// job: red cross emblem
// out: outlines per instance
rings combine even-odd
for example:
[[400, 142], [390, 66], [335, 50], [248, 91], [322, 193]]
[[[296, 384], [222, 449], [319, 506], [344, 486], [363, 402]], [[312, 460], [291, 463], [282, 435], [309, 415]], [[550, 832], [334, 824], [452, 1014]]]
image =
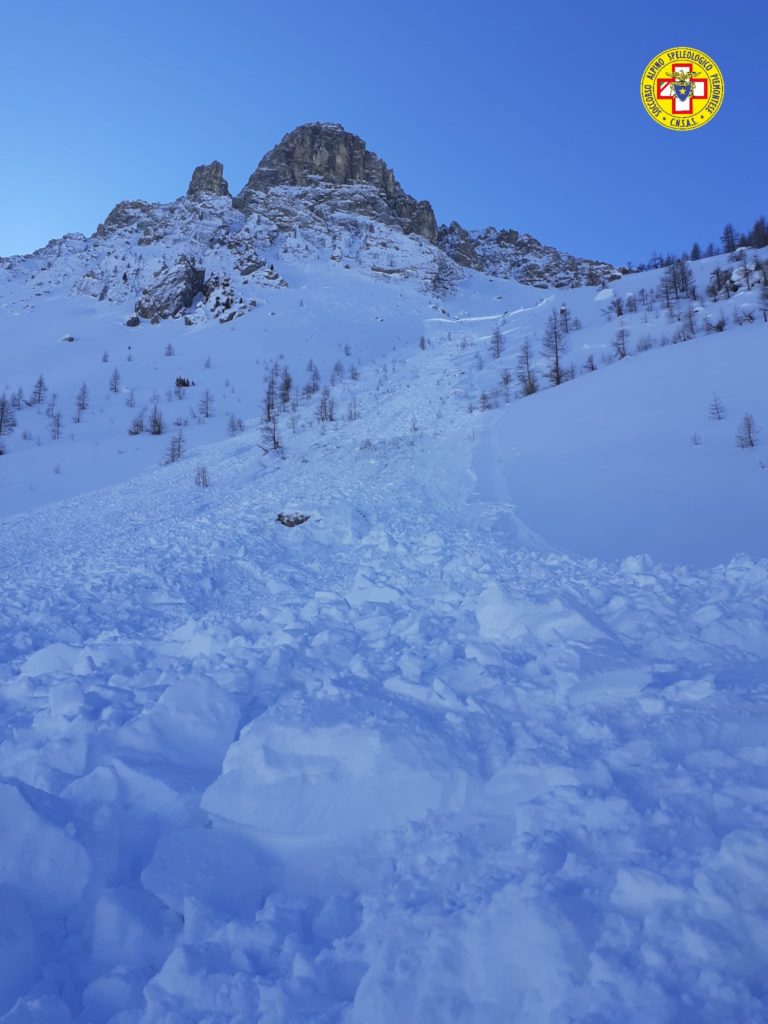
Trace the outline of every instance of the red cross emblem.
[[673, 78], [658, 78], [656, 84], [656, 98], [660, 101], [671, 101], [672, 105], [671, 112], [676, 115], [683, 115], [693, 113], [693, 100], [707, 100], [709, 96], [709, 84], [707, 78], [693, 78], [693, 64], [680, 62], [671, 64]]

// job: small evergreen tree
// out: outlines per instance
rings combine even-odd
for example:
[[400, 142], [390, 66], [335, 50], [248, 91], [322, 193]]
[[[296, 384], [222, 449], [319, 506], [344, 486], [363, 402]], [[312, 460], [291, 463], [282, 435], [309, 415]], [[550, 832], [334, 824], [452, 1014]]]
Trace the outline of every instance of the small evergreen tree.
[[718, 421], [725, 419], [726, 409], [724, 404], [715, 393], [709, 407], [709, 418]]
[[37, 405], [42, 404], [48, 389], [42, 373], [37, 379], [33, 387], [31, 395], [28, 404], [31, 405]]
[[756, 447], [757, 439], [761, 429], [757, 425], [754, 418], [751, 413], [746, 413], [743, 418], [739, 426], [736, 437], [737, 446], [743, 449]]

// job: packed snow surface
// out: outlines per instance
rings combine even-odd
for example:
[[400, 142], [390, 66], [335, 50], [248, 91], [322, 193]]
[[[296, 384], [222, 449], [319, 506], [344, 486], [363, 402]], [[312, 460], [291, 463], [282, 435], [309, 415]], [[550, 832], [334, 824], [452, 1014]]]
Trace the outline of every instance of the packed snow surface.
[[[104, 444], [62, 440], [29, 449], [37, 471], [24, 477], [17, 444], [7, 455], [9, 505], [2, 523], [0, 631], [0, 1021], [4, 1024], [566, 1024], [758, 1024], [768, 1006], [768, 738], [765, 697], [768, 603], [763, 456], [733, 444], [737, 417], [764, 399], [766, 331], [760, 322], [637, 355], [555, 389], [479, 413], [476, 400], [562, 295], [512, 287], [497, 313], [478, 282], [441, 312], [413, 292], [392, 301], [401, 341], [384, 327], [358, 380], [339, 384], [340, 419], [322, 426], [300, 412], [295, 431], [280, 417], [286, 457], [261, 451], [257, 424], [223, 442], [224, 403], [182, 462], [160, 467], [161, 449], [143, 436], [108, 488], [85, 494], [88, 462], [113, 443], [108, 414], [84, 423]], [[187, 353], [181, 325], [158, 325], [151, 355], [143, 326], [134, 337], [137, 389], [152, 390], [163, 344], [175, 342], [174, 374], [213, 350], [213, 381], [247, 328], [262, 336], [258, 309], [232, 333], [226, 325], [190, 329]], [[593, 289], [566, 296], [582, 321], [585, 353], [607, 345]], [[53, 504], [61, 477], [39, 469], [54, 450], [70, 461], [71, 495]], [[343, 307], [318, 359], [327, 369], [345, 340]], [[501, 363], [488, 357], [488, 338], [498, 322], [508, 345]], [[255, 361], [235, 370], [237, 385], [263, 387]], [[732, 411], [722, 424], [706, 416], [714, 389]], [[264, 341], [290, 359], [290, 329]], [[292, 529], [275, 521], [281, 511], [310, 517]], [[194, 469], [204, 463], [211, 486], [195, 487]], [[39, 364], [14, 356], [29, 378]], [[345, 418], [356, 393], [361, 418]], [[301, 333], [298, 371], [309, 355]], [[279, 322], [290, 299], [275, 299]]]

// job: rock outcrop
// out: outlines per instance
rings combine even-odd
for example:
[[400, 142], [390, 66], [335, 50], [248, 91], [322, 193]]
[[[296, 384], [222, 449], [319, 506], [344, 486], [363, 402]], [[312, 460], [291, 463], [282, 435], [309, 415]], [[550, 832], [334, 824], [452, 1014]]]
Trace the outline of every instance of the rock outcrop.
[[135, 311], [139, 316], [153, 320], [162, 319], [176, 316], [190, 307], [195, 297], [203, 288], [205, 273], [203, 269], [197, 267], [194, 260], [182, 255], [175, 266], [161, 270], [152, 285], [145, 289], [136, 304]]
[[365, 141], [337, 124], [313, 123], [296, 127], [263, 157], [239, 194], [232, 198], [219, 160], [196, 167], [185, 195], [165, 204], [133, 200], [118, 203], [90, 238], [75, 234], [52, 241], [32, 255], [0, 259], [0, 279], [24, 278], [33, 297], [61, 288], [100, 301], [125, 304], [124, 322], [135, 324], [134, 315], [154, 321], [181, 315], [191, 324], [214, 318], [224, 324], [258, 306], [272, 289], [290, 287], [293, 267], [309, 261], [331, 261], [346, 270], [355, 270], [380, 281], [409, 282], [439, 298], [452, 292], [461, 278], [471, 270], [544, 288], [602, 285], [620, 275], [607, 263], [573, 257], [515, 230], [467, 230], [455, 221], [438, 229], [431, 205], [406, 193], [387, 164], [367, 148]]
[[532, 235], [520, 233], [512, 229], [487, 228], [481, 231], [468, 231], [455, 221], [449, 225], [440, 227], [437, 244], [458, 265], [503, 278], [512, 278], [522, 283], [540, 287], [577, 287], [585, 285], [599, 286], [620, 276], [616, 268], [604, 262], [576, 257], [542, 243]]
[[314, 123], [300, 126], [285, 136], [280, 143], [265, 155], [234, 202], [235, 207], [247, 211], [254, 207], [254, 193], [263, 193], [280, 186], [311, 186], [320, 184], [372, 186], [381, 196], [405, 233], [415, 233], [432, 242], [437, 240], [438, 231], [433, 209], [427, 201], [417, 201], [405, 192], [392, 171], [376, 154], [368, 150], [364, 141], [337, 124]]
[[202, 165], [195, 168], [187, 190], [187, 197], [197, 197], [207, 193], [220, 196], [230, 196], [228, 183], [223, 176], [223, 164], [217, 160], [211, 163]]

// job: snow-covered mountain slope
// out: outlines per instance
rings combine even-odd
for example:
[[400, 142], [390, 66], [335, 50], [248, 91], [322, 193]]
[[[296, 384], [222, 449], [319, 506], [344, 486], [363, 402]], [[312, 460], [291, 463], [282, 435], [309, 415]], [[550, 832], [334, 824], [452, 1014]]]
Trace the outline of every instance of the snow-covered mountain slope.
[[[198, 168], [190, 197], [163, 209], [125, 208], [93, 240], [71, 239], [0, 270], [3, 411], [17, 421], [0, 460], [0, 1024], [495, 1024], [759, 1022], [766, 1006], [766, 718], [762, 689], [768, 666], [768, 549], [764, 436], [768, 337], [759, 288], [765, 252], [702, 260], [690, 269], [628, 276], [600, 288], [542, 289], [463, 268], [446, 276], [422, 206], [410, 206], [383, 164], [343, 146], [308, 184], [305, 165], [270, 154], [262, 169], [270, 203], [308, 219], [271, 237], [259, 214], [232, 207], [220, 166]], [[136, 301], [188, 285], [202, 264], [221, 283], [175, 315], [127, 328]], [[238, 305], [239, 243], [217, 244], [228, 218], [235, 236], [266, 230], [247, 300]], [[541, 347], [557, 331], [563, 384], [544, 389], [553, 360]], [[128, 434], [143, 409], [145, 425], [157, 409], [165, 431]], [[755, 448], [736, 444], [745, 413], [755, 419]], [[521, 399], [519, 375], [543, 388]], [[531, 346], [527, 376], [519, 366], [526, 339]], [[270, 379], [272, 424], [262, 423]], [[322, 194], [336, 211], [323, 226]]]
[[[291, 373], [293, 410], [286, 410], [281, 431], [289, 455], [295, 431], [314, 431], [320, 394], [307, 399], [310, 360], [337, 402], [337, 416], [347, 416], [353, 392], [360, 399], [362, 430], [384, 374], [406, 386], [419, 360], [431, 364], [468, 427], [483, 437], [474, 460], [482, 488], [517, 507], [527, 524], [566, 551], [609, 559], [642, 552], [662, 561], [712, 565], [740, 553], [766, 557], [764, 454], [760, 446], [740, 451], [735, 437], [744, 414], [751, 413], [759, 426], [768, 424], [763, 387], [768, 351], [758, 281], [748, 290], [739, 264], [717, 256], [694, 265], [696, 300], [678, 299], [665, 308], [659, 271], [626, 276], [605, 289], [542, 290], [468, 271], [452, 293], [439, 299], [423, 291], [418, 275], [371, 275], [365, 266], [328, 259], [308, 246], [305, 252], [276, 258], [271, 273], [285, 286], [260, 288], [255, 308], [223, 325], [203, 311], [133, 328], [123, 326], [131, 305], [70, 297], [66, 280], [32, 300], [8, 286], [0, 312], [3, 348], [2, 383], [8, 399], [23, 390], [15, 432], [1, 438], [7, 451], [0, 465], [0, 500], [5, 516], [126, 479], [167, 459], [172, 438], [180, 433], [186, 454], [227, 435], [234, 419], [244, 421], [258, 449], [266, 380], [276, 361]], [[562, 362], [578, 376], [560, 387], [518, 401], [517, 365], [522, 342], [530, 341], [533, 368], [543, 389], [548, 362], [540, 347], [553, 313], [563, 309], [568, 320]], [[706, 287], [717, 267], [740, 287], [727, 298], [707, 298]], [[146, 422], [156, 404], [166, 426], [162, 435], [128, 433], [143, 410]], [[29, 406], [40, 374], [48, 390], [40, 403]], [[714, 395], [723, 405], [723, 419], [709, 418]], [[85, 383], [88, 407], [77, 416], [77, 397]], [[60, 412], [59, 438], [53, 436], [51, 409]], [[417, 249], [428, 244], [412, 235], [400, 237]], [[502, 351], [492, 352], [492, 333], [499, 329]], [[628, 358], [616, 357], [618, 335]], [[195, 386], [176, 388], [178, 378]], [[590, 358], [597, 372], [583, 370]]]
[[[553, 552], [485, 482], [487, 431], [503, 430], [507, 417], [579, 388], [593, 402], [592, 378], [621, 378], [621, 365], [484, 415], [466, 409], [470, 349], [456, 335], [360, 372], [360, 417], [286, 435], [286, 457], [262, 454], [249, 431], [125, 483], [3, 522], [2, 680], [3, 730], [0, 748], [1, 1020], [6, 1024], [173, 1022], [468, 1022], [651, 1021], [759, 1021], [765, 1002], [765, 714], [761, 694], [768, 658], [768, 563], [745, 559], [698, 571], [633, 557], [609, 564]], [[276, 522], [278, 512], [310, 515], [294, 529]], [[194, 466], [204, 461], [210, 487], [195, 487]], [[641, 357], [663, 364], [667, 350]], [[668, 354], [694, 352], [696, 340]]]
[[265, 292], [287, 283], [273, 268], [276, 261], [294, 262], [320, 258], [363, 270], [374, 278], [415, 279], [424, 291], [440, 295], [450, 291], [468, 267], [543, 287], [594, 284], [617, 277], [617, 270], [605, 262], [571, 257], [514, 231], [466, 233], [457, 223], [439, 231], [430, 203], [409, 197], [385, 163], [367, 148], [363, 140], [335, 124], [307, 124], [289, 133], [263, 158], [238, 195], [232, 198], [219, 161], [195, 169], [186, 195], [168, 204], [129, 200], [118, 204], [90, 238], [77, 234], [54, 240], [34, 254], [0, 259], [0, 290], [12, 289], [27, 304], [58, 290], [70, 295], [88, 295], [108, 304], [129, 304], [131, 314], [154, 322], [183, 315], [195, 322], [213, 319], [226, 323], [256, 306]]

